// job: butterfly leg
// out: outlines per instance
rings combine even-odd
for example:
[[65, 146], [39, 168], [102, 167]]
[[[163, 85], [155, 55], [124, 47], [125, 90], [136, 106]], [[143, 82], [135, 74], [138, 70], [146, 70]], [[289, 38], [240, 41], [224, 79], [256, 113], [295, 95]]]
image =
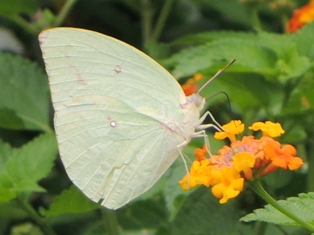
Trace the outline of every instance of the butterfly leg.
[[188, 159], [190, 162], [190, 159], [182, 152], [180, 147], [178, 147], [178, 150], [181, 158], [183, 162], [185, 167], [186, 173], [188, 176], [188, 185], [190, 185], [189, 171], [186, 159]]
[[210, 147], [210, 146], [207, 134], [206, 134], [205, 130], [200, 130], [202, 131], [195, 132], [193, 133], [192, 138], [204, 138], [204, 142], [205, 142], [206, 149], [209, 155], [211, 156]]
[[[211, 111], [206, 111], [204, 115], [200, 118], [195, 128], [199, 130], [202, 130], [212, 127], [219, 131], [222, 131], [223, 129], [223, 128], [216, 120], [210, 112]], [[214, 123], [215, 124], [202, 124], [204, 121], [208, 116], [211, 118]]]
[[[204, 138], [204, 140], [207, 152], [211, 156], [210, 150], [210, 146], [209, 142], [208, 137], [206, 134], [205, 128], [206, 129], [212, 127], [219, 131], [223, 130], [222, 126], [220, 125], [209, 111], [206, 111], [204, 115], [200, 118], [195, 128], [196, 129], [201, 131], [198, 131], [193, 133], [191, 138]], [[185, 157], [181, 150], [184, 146], [186, 146], [190, 141], [191, 140], [186, 140], [177, 146], [181, 159], [182, 157], [187, 174], [189, 174], [189, 172], [186, 160], [185, 161], [186, 155]], [[204, 121], [208, 116], [213, 120], [214, 124], [202, 124]], [[189, 179], [188, 177], [188, 181], [189, 183]]]
[[[208, 137], [206, 134], [205, 129], [211, 128], [212, 127], [218, 131], [224, 130], [223, 129], [223, 128], [216, 120], [210, 112], [211, 111], [206, 111], [204, 115], [200, 118], [195, 128], [201, 131], [195, 132], [193, 133], [192, 138], [194, 138], [203, 137], [208, 154], [211, 156], [210, 150], [210, 146], [209, 142]], [[211, 118], [214, 123], [215, 124], [202, 124], [204, 121], [208, 116]]]

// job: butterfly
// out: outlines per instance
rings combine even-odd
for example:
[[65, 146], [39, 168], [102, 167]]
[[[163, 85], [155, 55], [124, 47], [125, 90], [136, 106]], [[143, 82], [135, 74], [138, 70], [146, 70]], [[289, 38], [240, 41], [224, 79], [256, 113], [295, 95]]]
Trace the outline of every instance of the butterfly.
[[178, 157], [183, 149], [193, 137], [205, 137], [204, 129], [212, 125], [202, 123], [208, 113], [200, 118], [200, 113], [206, 100], [198, 94], [186, 96], [176, 79], [161, 66], [150, 57], [133, 47], [121, 41], [99, 33], [87, 30], [63, 27], [45, 30], [38, 36], [49, 81], [53, 106], [55, 111], [54, 123], [61, 159], [68, 175], [71, 180], [86, 196], [108, 208], [113, 209], [119, 208], [146, 191], [156, 182]]

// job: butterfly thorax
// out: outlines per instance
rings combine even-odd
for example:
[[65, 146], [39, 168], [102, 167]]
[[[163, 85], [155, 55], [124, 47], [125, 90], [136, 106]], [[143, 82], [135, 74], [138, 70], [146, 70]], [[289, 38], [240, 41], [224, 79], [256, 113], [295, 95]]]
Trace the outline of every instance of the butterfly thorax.
[[195, 127], [199, 125], [198, 124], [200, 116], [200, 111], [203, 107], [205, 103], [205, 99], [199, 95], [197, 94], [193, 94], [193, 95], [186, 97], [186, 99], [185, 103], [180, 104], [181, 107], [184, 115], [183, 116], [183, 120], [178, 120], [174, 122], [167, 122], [167, 126], [175, 132], [180, 135], [184, 138], [184, 141], [189, 142], [195, 130]]

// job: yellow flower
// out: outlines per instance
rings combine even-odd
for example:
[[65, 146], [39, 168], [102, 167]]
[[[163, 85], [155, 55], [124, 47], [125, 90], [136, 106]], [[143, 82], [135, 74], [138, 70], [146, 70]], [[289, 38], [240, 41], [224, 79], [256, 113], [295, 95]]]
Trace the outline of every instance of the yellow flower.
[[278, 137], [285, 132], [282, 128], [280, 124], [281, 123], [275, 123], [268, 121], [264, 122], [266, 123], [258, 122], [254, 123], [253, 125], [248, 128], [255, 131], [260, 130], [263, 132], [263, 136], [276, 137]]
[[215, 133], [214, 137], [219, 140], [226, 139], [224, 138], [229, 138], [231, 142], [236, 140], [235, 135], [242, 133], [244, 129], [244, 124], [239, 120], [234, 120], [230, 122], [229, 123], [222, 126], [224, 131], [218, 132]]
[[244, 185], [244, 179], [240, 177], [240, 175], [238, 171], [233, 168], [227, 167], [223, 167], [220, 171], [216, 171], [215, 177], [214, 181], [216, 181], [216, 183], [212, 188], [212, 192], [214, 196], [220, 200], [219, 202], [222, 204], [226, 203], [229, 199], [236, 197], [242, 190]]
[[211, 180], [211, 167], [207, 159], [206, 160], [198, 161], [194, 161], [190, 170], [189, 174], [186, 175], [179, 183], [182, 189], [187, 190], [191, 189], [197, 186], [198, 185], [202, 184], [208, 187], [209, 187]]
[[242, 152], [234, 155], [233, 160], [233, 165], [235, 169], [239, 172], [243, 172], [245, 176], [245, 178], [249, 180], [252, 179], [253, 175], [251, 167], [252, 168], [253, 168], [255, 163], [255, 158], [251, 153], [247, 152]]
[[300, 29], [302, 26], [314, 20], [314, 0], [311, 0], [308, 4], [294, 11], [293, 15], [290, 19], [286, 27], [287, 32], [293, 33]]

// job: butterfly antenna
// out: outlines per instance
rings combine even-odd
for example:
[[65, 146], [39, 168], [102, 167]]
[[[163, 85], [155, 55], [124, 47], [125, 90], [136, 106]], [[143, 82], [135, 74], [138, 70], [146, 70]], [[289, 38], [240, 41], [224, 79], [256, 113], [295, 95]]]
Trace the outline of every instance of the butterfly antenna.
[[[223, 91], [221, 91], [213, 95], [206, 99], [206, 103], [209, 99], [211, 99], [221, 94], [224, 94], [227, 99], [228, 107], [230, 114], [232, 114], [232, 111], [230, 99], [227, 93]], [[214, 123], [216, 124], [216, 129], [222, 131], [224, 131], [223, 127], [218, 123], [210, 112], [209, 111], [209, 115]]]
[[207, 101], [221, 94], [224, 94], [228, 102], [228, 105], [229, 111], [232, 115], [232, 111], [230, 99], [227, 93], [223, 91], [221, 91], [207, 98], [206, 99], [206, 104], [207, 102]]
[[217, 71], [215, 75], [211, 78], [198, 90], [197, 94], [198, 94], [212, 81], [217, 77], [230, 66], [237, 60], [235, 59], [234, 59], [230, 61], [224, 68]]

